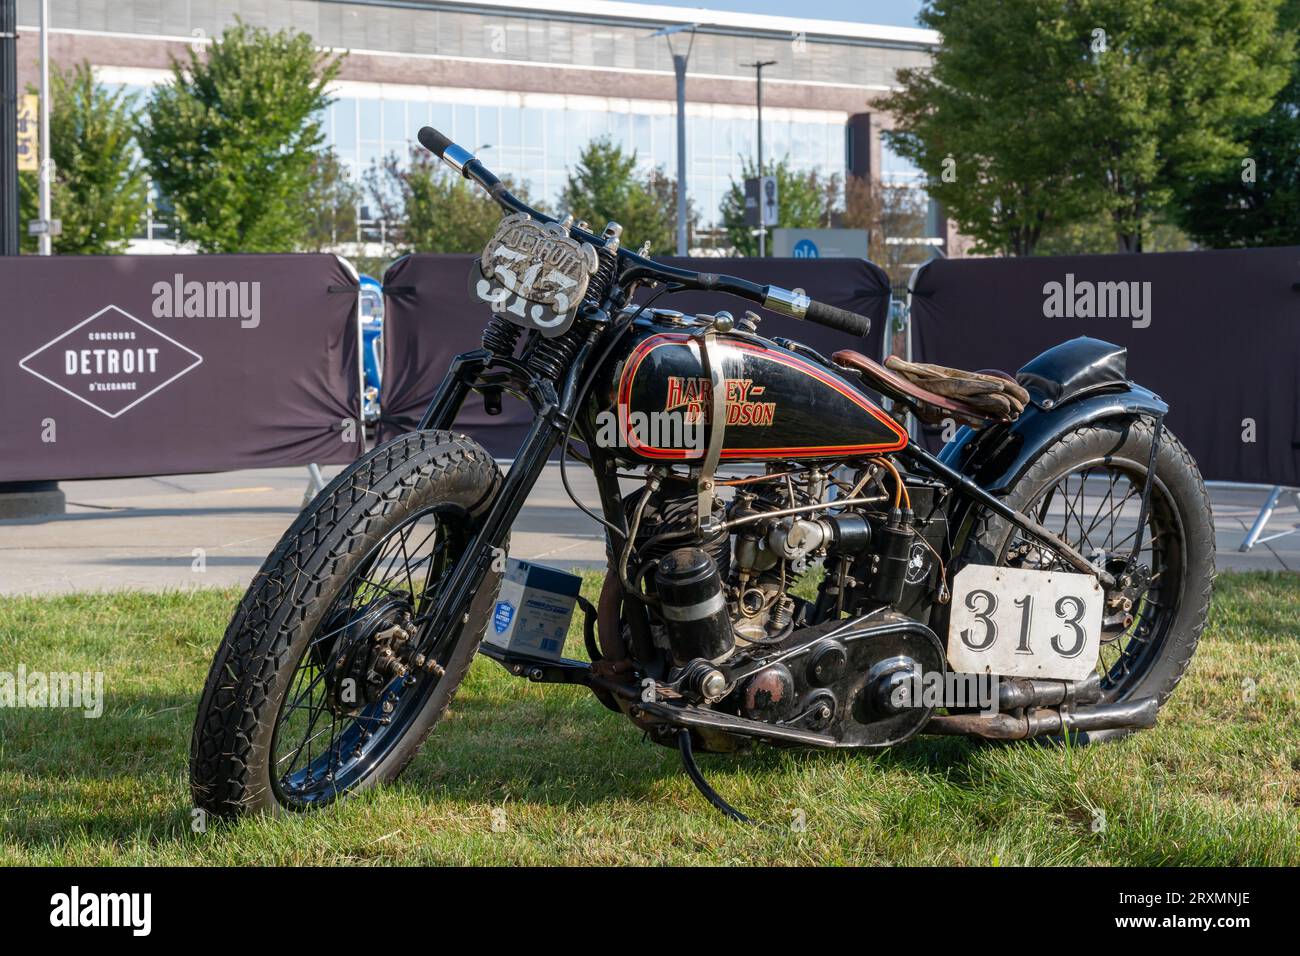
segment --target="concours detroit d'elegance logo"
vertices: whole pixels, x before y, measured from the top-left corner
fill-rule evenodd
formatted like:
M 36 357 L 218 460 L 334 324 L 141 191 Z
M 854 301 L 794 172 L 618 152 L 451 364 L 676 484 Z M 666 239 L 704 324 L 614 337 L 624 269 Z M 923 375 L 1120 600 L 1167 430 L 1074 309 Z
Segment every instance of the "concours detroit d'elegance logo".
M 89 317 L 20 360 L 19 364 L 23 369 L 111 418 L 116 418 L 201 364 L 203 360 L 199 354 L 116 306 L 110 305 Z

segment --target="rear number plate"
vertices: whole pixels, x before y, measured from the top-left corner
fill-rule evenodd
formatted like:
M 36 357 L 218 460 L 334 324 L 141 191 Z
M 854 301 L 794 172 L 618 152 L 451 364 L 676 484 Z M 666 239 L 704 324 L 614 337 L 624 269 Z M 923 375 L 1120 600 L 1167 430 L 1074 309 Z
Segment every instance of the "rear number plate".
M 954 577 L 948 643 L 948 661 L 953 671 L 1076 681 L 1087 678 L 1096 668 L 1100 642 L 1104 596 L 1097 578 L 1082 574 L 968 565 Z

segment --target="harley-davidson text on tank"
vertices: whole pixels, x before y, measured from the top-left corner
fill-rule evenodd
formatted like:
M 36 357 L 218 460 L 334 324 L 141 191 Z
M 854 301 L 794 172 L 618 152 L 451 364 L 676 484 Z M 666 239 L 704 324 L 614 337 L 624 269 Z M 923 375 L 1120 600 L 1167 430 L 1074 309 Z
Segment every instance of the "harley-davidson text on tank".
M 766 394 L 766 386 L 758 385 L 751 379 L 725 379 L 725 391 L 726 425 L 731 426 L 772 426 L 776 411 L 776 402 L 760 400 Z M 708 422 L 712 399 L 712 384 L 705 378 L 669 376 L 668 381 L 668 394 L 664 411 L 681 411 L 687 423 Z
M 857 388 L 833 372 L 772 343 L 721 334 L 709 349 L 724 378 L 724 429 L 721 460 L 768 460 L 776 458 L 827 458 L 886 453 L 906 446 L 907 433 Z M 617 378 L 614 390 L 621 421 L 633 422 L 637 415 L 681 413 L 686 423 L 711 421 L 712 385 L 701 358 L 698 336 L 653 331 L 633 349 Z M 636 459 L 683 460 L 695 457 L 689 450 L 646 442 L 630 431 L 622 444 Z
M 593 246 L 570 238 L 566 229 L 554 223 L 544 224 L 523 214 L 504 217 L 469 274 L 470 296 L 489 304 L 494 312 L 513 324 L 529 329 L 538 329 L 548 338 L 563 334 L 571 325 L 578 305 L 585 295 L 590 277 L 598 268 L 597 252 Z

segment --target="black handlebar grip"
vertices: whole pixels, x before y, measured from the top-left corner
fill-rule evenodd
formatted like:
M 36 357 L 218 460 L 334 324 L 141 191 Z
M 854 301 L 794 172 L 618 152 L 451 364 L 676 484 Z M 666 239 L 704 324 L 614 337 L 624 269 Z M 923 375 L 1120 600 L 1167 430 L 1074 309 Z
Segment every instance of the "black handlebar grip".
M 860 337 L 864 337 L 870 332 L 871 324 L 870 318 L 813 300 L 809 303 L 805 316 L 807 320 Z
M 441 159 L 449 146 L 453 145 L 453 141 L 435 129 L 426 126 L 421 128 L 416 135 L 422 145 Z

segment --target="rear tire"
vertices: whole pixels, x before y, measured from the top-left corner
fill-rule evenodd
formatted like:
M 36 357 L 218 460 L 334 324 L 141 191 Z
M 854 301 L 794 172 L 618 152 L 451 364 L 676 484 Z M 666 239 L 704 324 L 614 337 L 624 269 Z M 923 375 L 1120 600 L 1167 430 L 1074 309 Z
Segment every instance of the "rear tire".
M 463 543 L 498 491 L 501 475 L 492 458 L 473 440 L 441 430 L 406 434 L 369 452 L 333 480 L 294 522 L 255 577 L 227 629 L 208 676 L 193 732 L 190 763 L 191 791 L 196 806 L 221 817 L 322 807 L 345 793 L 390 782 L 405 768 L 447 709 L 478 648 L 501 577 L 490 570 L 476 591 L 469 622 L 433 645 L 443 675 L 421 670 L 391 679 L 401 703 L 381 729 L 388 704 L 380 699 L 347 715 L 336 690 L 335 668 L 356 659 L 354 673 L 364 680 L 370 658 L 342 659 L 346 637 L 349 649 L 378 638 L 354 639 L 358 628 L 371 623 L 362 612 L 392 604 L 394 593 L 404 594 L 415 627 L 435 597 L 434 567 L 444 581 L 464 552 L 453 553 L 452 544 Z M 349 719 L 358 728 L 350 739 L 339 736 L 339 753 L 329 752 L 326 775 L 313 779 L 311 744 L 307 748 L 306 782 L 316 784 L 318 793 L 302 787 L 303 799 L 293 798 L 276 739 L 291 686 L 297 699 L 305 668 L 314 668 L 331 724 L 331 748 L 335 723 Z M 402 588 L 400 573 L 377 584 L 366 579 L 377 564 L 407 545 L 406 529 L 426 518 L 433 527 L 425 580 Z M 357 767 L 343 774 L 343 763 L 355 750 Z M 353 608 L 353 602 L 369 599 L 363 608 Z
M 1214 575 L 1215 539 L 1209 499 L 1195 461 L 1174 435 L 1163 428 L 1142 559 L 1153 565 L 1154 581 L 1144 597 L 1134 601 L 1134 611 L 1150 611 L 1149 620 L 1135 613 L 1135 624 L 1121 631 L 1104 631 L 1098 669 L 1103 675 L 1103 703 L 1114 703 L 1154 696 L 1162 707 L 1188 668 L 1207 620 Z M 1087 556 L 1104 532 L 1066 516 L 1053 522 L 1048 507 L 1050 494 L 1068 497 L 1079 482 L 1079 517 L 1091 524 L 1095 518 L 1090 504 L 1084 501 L 1085 475 L 1096 481 L 1121 474 L 1137 496 L 1119 507 L 1135 527 L 1153 439 L 1153 426 L 1145 420 L 1121 420 L 1088 425 L 1066 434 L 1034 461 L 1004 500 L 1011 506 L 1037 518 Z M 981 511 L 963 554 L 963 563 L 1007 565 L 1015 562 L 1014 550 L 1027 538 L 1002 518 Z M 1121 736 L 1127 732 L 1103 730 L 1080 736 L 1086 742 Z M 1116 563 L 1126 558 L 1133 545 L 1116 548 Z M 1034 557 L 1020 567 L 1041 566 L 1041 556 L 1031 551 Z M 1107 659 L 1108 646 L 1123 647 L 1113 661 Z M 1125 661 L 1126 639 L 1134 642 L 1131 660 Z M 1112 500 L 1119 495 L 1111 478 Z M 1103 498 L 1097 506 L 1099 513 L 1107 504 Z

